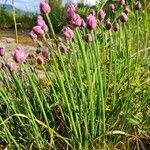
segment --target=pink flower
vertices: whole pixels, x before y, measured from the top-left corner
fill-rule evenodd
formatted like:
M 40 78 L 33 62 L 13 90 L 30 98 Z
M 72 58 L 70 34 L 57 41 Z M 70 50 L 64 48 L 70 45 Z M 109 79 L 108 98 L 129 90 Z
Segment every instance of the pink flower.
M 87 43 L 88 43 L 92 41 L 92 37 L 91 34 L 86 34 L 84 38 Z
M 50 54 L 48 50 L 48 48 L 42 51 L 42 53 L 43 57 L 48 58 Z
M 49 29 L 48 30 L 48 26 L 47 26 L 45 21 L 44 21 L 42 16 L 38 16 L 37 22 L 37 26 L 40 26 L 42 30 L 46 33 L 47 33 Z
M 139 2 L 141 1 L 137 1 L 135 4 L 134 8 L 136 9 L 134 10 L 140 10 L 142 7 L 141 3 Z
M 108 30 L 110 30 L 112 25 L 110 21 L 110 19 L 107 19 L 105 22 L 105 28 Z
M 49 5 L 45 0 L 41 0 L 40 3 L 40 9 L 41 13 L 48 14 L 51 12 L 51 9 Z
M 98 14 L 98 17 L 100 21 L 104 19 L 106 15 L 106 13 L 101 9 Z
M 16 48 L 16 49 L 13 53 L 12 55 L 14 60 L 18 63 L 22 63 L 25 62 L 26 58 L 24 51 L 25 50 L 21 47 L 20 47 Z
M 117 23 L 113 25 L 113 29 L 115 32 L 119 31 L 119 27 L 120 28 L 118 23 Z
M 2 47 L 0 47 L 0 56 L 3 57 L 5 53 L 5 49 Z
M 11 62 L 9 63 L 8 63 L 5 65 L 8 69 L 10 72 L 15 72 L 17 70 L 17 66 L 16 63 Z
M 42 16 L 39 15 L 37 18 L 37 25 L 43 27 L 43 26 L 45 23 L 45 22 Z
M 97 21 L 95 17 L 95 15 L 94 17 L 91 13 L 87 18 L 86 25 L 87 28 L 91 30 L 96 28 L 97 26 Z
M 41 26 L 37 25 L 38 26 L 35 26 L 31 29 L 38 35 L 44 35 L 44 30 L 42 30 Z
M 73 9 L 71 10 L 76 11 L 76 5 L 72 3 L 68 5 L 67 8 L 68 9 Z
M 123 11 L 120 16 L 119 15 L 120 21 L 124 23 L 128 21 L 128 17 Z
M 63 35 L 65 39 L 69 39 L 73 38 L 74 35 L 73 30 L 72 30 L 68 27 L 64 27 L 63 31 Z
M 62 53 L 66 53 L 68 51 L 66 46 L 62 43 L 59 45 L 59 49 Z
M 76 17 L 76 14 L 74 10 L 70 8 L 67 9 L 67 14 L 66 15 L 67 21 L 70 21 Z
M 43 65 L 44 63 L 44 59 L 42 57 L 38 57 L 37 59 L 37 63 L 40 65 Z
M 114 4 L 110 4 L 109 7 L 110 11 L 114 12 L 115 8 L 115 5 Z
M 124 0 L 119 0 L 119 4 L 121 5 L 125 5 L 126 1 Z
M 29 34 L 29 35 L 31 38 L 31 39 L 35 40 L 33 39 L 37 39 L 37 34 L 32 30 Z

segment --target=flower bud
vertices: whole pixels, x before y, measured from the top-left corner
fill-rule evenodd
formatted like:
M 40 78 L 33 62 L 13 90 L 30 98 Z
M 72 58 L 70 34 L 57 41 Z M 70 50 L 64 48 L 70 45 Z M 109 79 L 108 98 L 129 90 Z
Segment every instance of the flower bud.
M 17 70 L 17 66 L 16 63 L 10 62 L 11 63 L 6 63 L 6 65 L 5 65 L 8 69 L 10 72 L 15 72 Z
M 42 51 L 43 58 L 44 56 L 47 60 L 50 54 L 48 50 L 48 48 Z
M 119 15 L 120 21 L 124 23 L 128 21 L 128 17 L 123 11 L 120 16 Z
M 117 23 L 113 25 L 113 29 L 115 32 L 119 31 L 119 27 L 120 28 L 118 23 Z
M 21 47 L 17 47 L 15 51 L 14 51 L 12 55 L 14 60 L 17 62 L 15 63 L 21 63 L 25 62 L 26 58 L 24 51 L 25 50 Z
M 76 11 L 76 5 L 72 3 L 70 3 L 69 5 L 68 3 L 67 9 L 73 9 L 71 10 Z
M 38 57 L 37 59 L 37 63 L 40 65 L 43 65 L 44 63 L 44 59 L 42 57 Z
M 68 8 L 67 11 L 66 15 L 67 21 L 70 21 L 76 17 L 76 14 L 74 10 L 70 8 Z
M 63 32 L 63 34 L 64 38 L 69 40 L 69 39 L 73 38 L 74 35 L 73 30 L 72 30 L 68 27 L 64 27 Z
M 105 28 L 108 30 L 110 30 L 112 25 L 109 19 L 108 18 L 105 22 Z
M 42 30 L 41 26 L 37 26 L 39 25 L 35 26 L 31 29 L 38 35 L 44 35 L 44 30 Z
M 126 1 L 124 0 L 119 0 L 119 4 L 121 5 L 125 5 Z
M 41 0 L 40 3 L 40 9 L 41 13 L 48 14 L 51 12 L 51 9 L 49 5 L 45 0 Z
M 95 29 L 97 26 L 97 21 L 95 17 L 96 16 L 94 16 L 90 14 L 87 18 L 86 25 L 86 27 L 90 30 Z
M 90 34 L 86 34 L 84 38 L 87 43 L 91 42 L 92 40 L 92 35 Z
M 142 7 L 141 3 L 139 2 L 141 1 L 137 1 L 135 4 L 134 8 L 136 9 L 134 10 L 140 10 Z
M 114 12 L 115 8 L 115 5 L 114 4 L 110 4 L 109 6 L 109 10 L 112 12 Z
M 45 22 L 42 16 L 40 14 L 37 18 L 37 25 L 42 27 L 45 23 Z
M 101 22 L 105 17 L 106 15 L 106 13 L 101 9 L 98 14 L 98 17 Z
M 5 53 L 5 49 L 2 47 L 0 47 L 0 56 L 3 57 Z
M 59 49 L 62 53 L 66 53 L 68 51 L 66 46 L 62 43 L 61 43 L 58 48 L 59 48 Z
M 37 34 L 32 30 L 29 34 L 29 35 L 31 38 L 31 39 L 35 40 L 33 39 L 37 39 Z

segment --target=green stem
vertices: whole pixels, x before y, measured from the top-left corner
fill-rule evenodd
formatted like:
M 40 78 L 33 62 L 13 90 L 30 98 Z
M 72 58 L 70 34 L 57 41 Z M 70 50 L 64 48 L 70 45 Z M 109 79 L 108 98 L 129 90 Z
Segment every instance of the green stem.
M 48 14 L 46 14 L 46 17 L 48 21 L 50 29 L 52 33 L 53 38 L 55 39 L 56 36 L 51 22 L 50 18 Z

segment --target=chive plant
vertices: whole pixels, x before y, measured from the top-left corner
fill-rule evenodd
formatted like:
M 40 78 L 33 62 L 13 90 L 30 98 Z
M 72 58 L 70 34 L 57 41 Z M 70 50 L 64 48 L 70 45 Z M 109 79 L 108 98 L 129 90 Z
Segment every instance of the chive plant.
M 8 62 L 5 59 L 4 48 L 0 48 L 0 55 L 3 60 L 0 72 L 0 137 L 1 141 L 0 145 L 9 149 L 78 149 L 82 150 L 91 149 L 98 149 L 102 150 L 114 148 L 118 148 L 119 142 L 123 143 L 125 138 L 131 139 L 138 134 L 134 135 L 136 131 L 144 132 L 148 131 L 148 118 L 144 116 L 148 115 L 148 101 L 149 97 L 148 86 L 148 64 L 144 57 L 140 56 L 140 52 L 144 53 L 149 50 L 148 43 L 146 48 L 140 50 L 139 45 L 146 42 L 139 34 L 140 29 L 144 30 L 140 24 L 143 21 L 138 20 L 139 12 L 136 12 L 136 19 L 133 12 L 128 15 L 122 12 L 123 6 L 118 5 L 114 11 L 115 15 L 109 19 L 106 12 L 101 8 L 97 15 L 93 10 L 88 15 L 86 21 L 78 15 L 76 6 L 73 4 L 68 5 L 66 15 L 67 21 L 66 25 L 62 30 L 62 36 L 57 36 L 54 31 L 49 16 L 51 9 L 47 2 L 42 0 L 40 4 L 40 9 L 43 16 L 46 16 L 49 26 L 50 32 L 55 41 L 48 43 L 51 41 L 46 23 L 41 15 L 38 18 L 37 24 L 29 34 L 36 44 L 38 36 L 43 37 L 45 47 L 42 47 L 38 54 L 26 56 L 23 47 L 17 47 L 12 56 L 15 62 Z M 138 28 L 138 33 L 135 33 L 136 29 L 130 21 L 132 17 L 132 22 L 137 24 Z M 137 147 L 129 142 L 125 145 L 129 150 L 132 146 Z M 136 34 L 138 37 L 136 46 L 134 39 Z M 146 20 L 142 23 L 148 28 Z M 135 78 L 135 73 L 140 75 Z M 39 77 L 39 69 L 42 77 Z M 145 36 L 143 31 L 142 36 Z M 136 68 L 134 64 L 136 61 Z M 123 147 L 120 145 L 120 149 Z

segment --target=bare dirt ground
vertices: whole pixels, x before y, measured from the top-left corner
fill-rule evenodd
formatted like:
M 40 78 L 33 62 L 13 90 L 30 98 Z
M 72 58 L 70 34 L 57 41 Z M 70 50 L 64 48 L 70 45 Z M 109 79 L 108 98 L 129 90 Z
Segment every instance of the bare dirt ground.
M 21 29 L 18 33 L 18 37 L 19 41 L 18 45 L 16 42 L 15 31 L 13 30 L 0 30 L 0 47 L 6 48 L 5 49 L 6 51 L 5 56 L 6 57 L 4 57 L 6 61 L 11 61 L 12 58 L 11 57 L 12 51 L 16 49 L 16 47 L 21 46 L 25 49 L 25 53 L 34 52 L 35 50 L 34 43 L 30 38 L 28 35 L 28 32 L 30 31 L 21 31 Z M 2 62 L 2 60 L 0 57 L 0 62 Z

